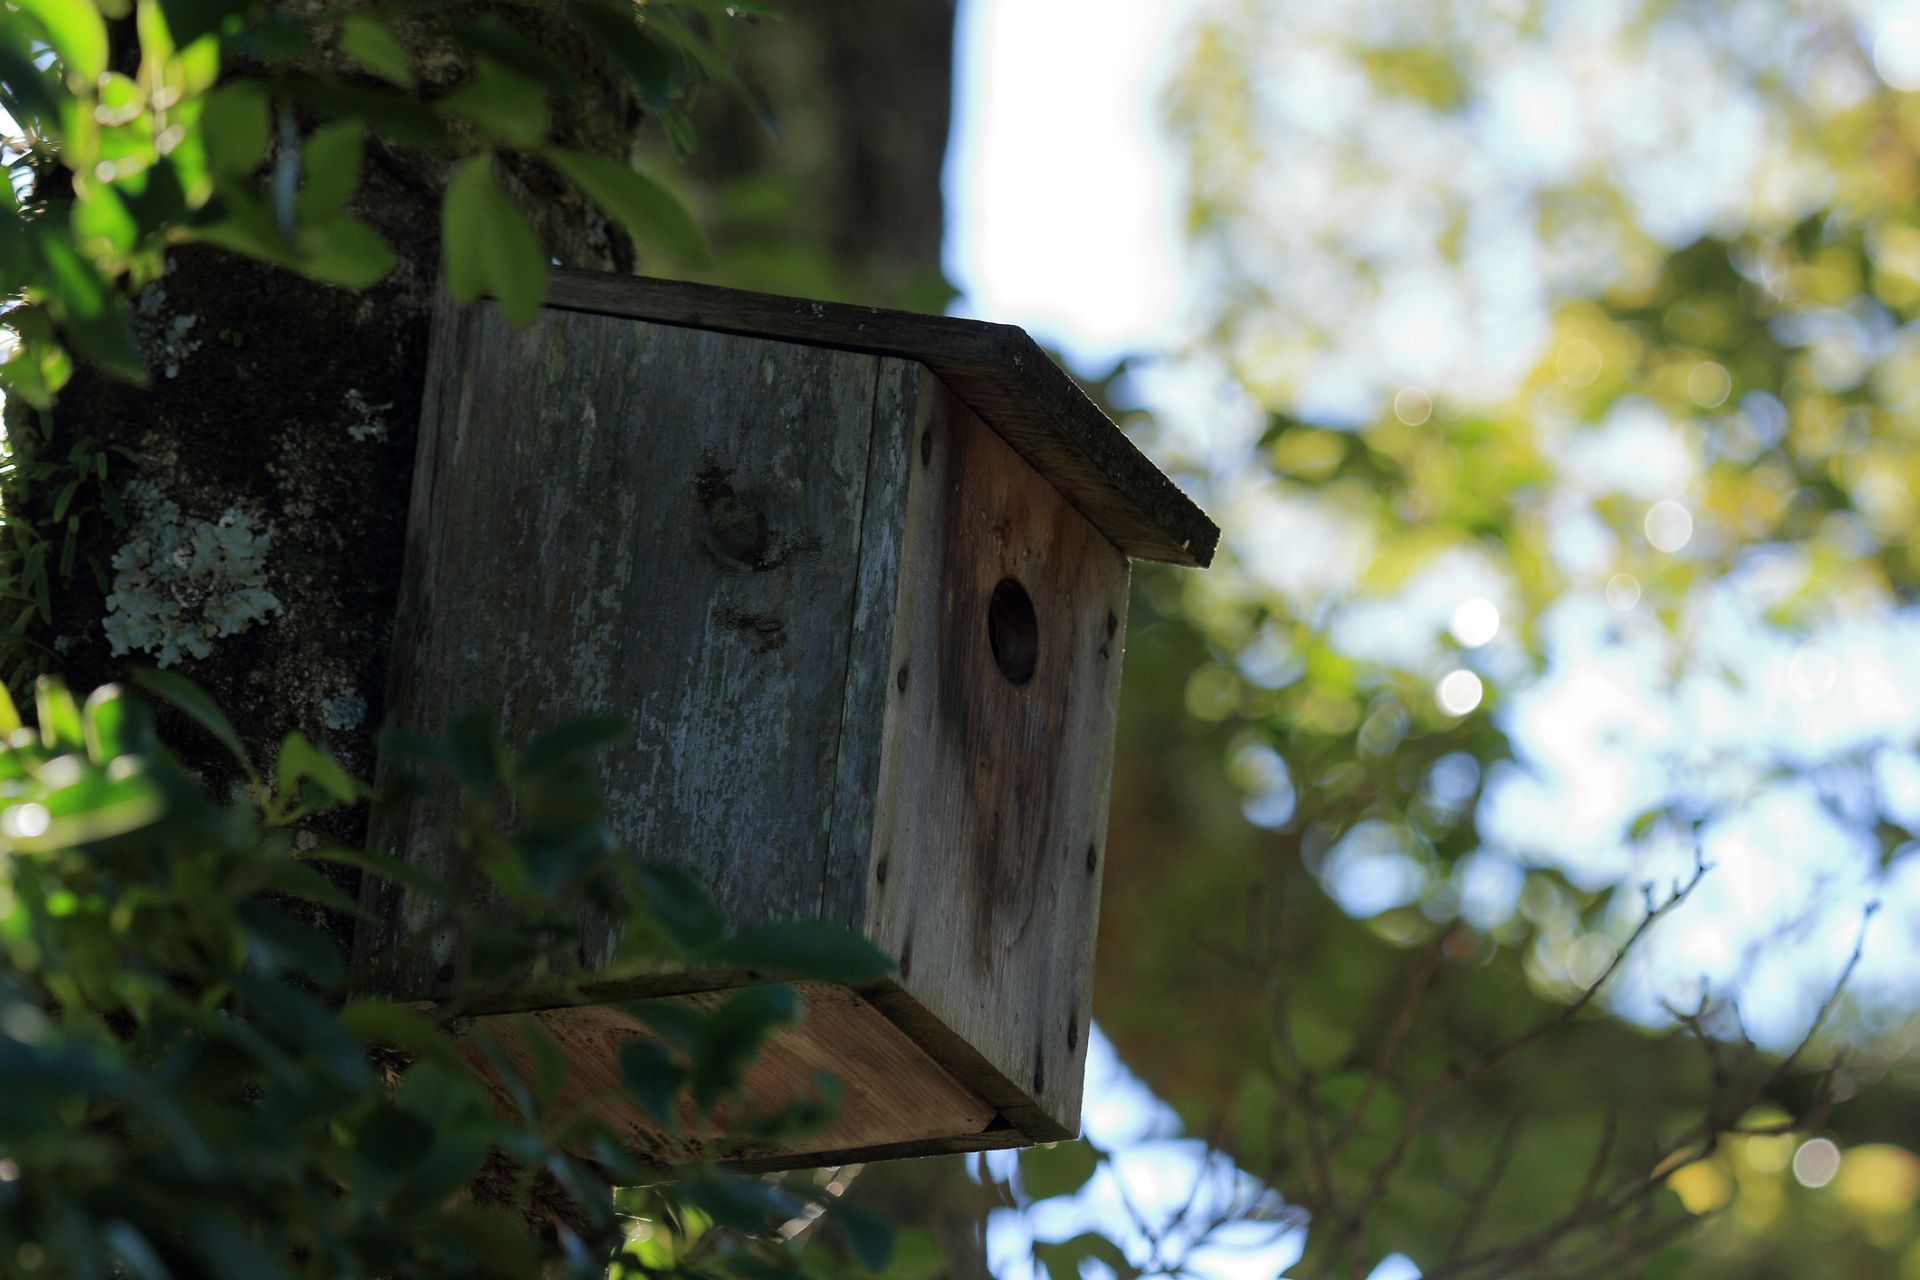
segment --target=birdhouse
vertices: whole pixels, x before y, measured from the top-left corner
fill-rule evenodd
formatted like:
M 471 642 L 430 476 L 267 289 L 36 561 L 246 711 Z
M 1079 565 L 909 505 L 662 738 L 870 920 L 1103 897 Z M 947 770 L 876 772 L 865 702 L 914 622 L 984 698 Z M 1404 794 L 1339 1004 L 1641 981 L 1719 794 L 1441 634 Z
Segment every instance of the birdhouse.
M 704 881 L 736 927 L 792 918 L 832 920 L 864 934 L 898 965 L 891 980 L 861 989 L 799 983 L 807 1018 L 772 1043 L 746 1082 L 753 1098 L 771 1105 L 824 1068 L 839 1077 L 847 1097 L 837 1125 L 811 1140 L 726 1149 L 722 1156 L 753 1167 L 789 1167 L 1060 1140 L 1077 1136 L 1131 557 L 1202 567 L 1218 531 L 1018 328 L 627 277 L 558 271 L 537 321 L 517 329 L 491 304 L 442 308 L 435 320 L 388 700 L 391 723 L 431 733 L 477 705 L 498 710 L 510 741 L 569 714 L 613 710 L 631 716 L 637 734 L 606 761 L 609 824 L 638 858 L 681 865 Z M 577 1100 L 612 1088 L 620 1044 L 644 1031 L 613 997 L 709 1005 L 754 974 L 652 976 L 591 1005 L 523 1003 L 568 1054 Z M 371 896 L 359 948 L 384 995 L 431 1000 L 445 977 L 420 947 L 390 962 L 421 915 L 397 889 Z M 375 827 L 374 848 L 431 862 L 448 815 L 422 802 Z M 597 1104 L 641 1151 L 670 1162 L 695 1153 L 619 1103 Z M 590 923 L 589 966 L 617 952 L 617 923 Z

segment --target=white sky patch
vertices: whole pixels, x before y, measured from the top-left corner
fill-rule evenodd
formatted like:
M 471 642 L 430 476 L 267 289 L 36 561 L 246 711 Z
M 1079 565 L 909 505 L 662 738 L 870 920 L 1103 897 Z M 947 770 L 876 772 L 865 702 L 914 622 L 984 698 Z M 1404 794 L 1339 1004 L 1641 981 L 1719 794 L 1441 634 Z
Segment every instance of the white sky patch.
M 948 210 L 947 272 L 963 292 L 957 313 L 1024 326 L 1044 343 L 1057 344 L 1083 371 L 1098 371 L 1122 355 L 1166 349 L 1182 338 L 1184 213 L 1178 154 L 1166 136 L 1159 96 L 1177 58 L 1190 0 L 967 0 L 959 8 L 957 35 L 957 108 L 947 167 Z

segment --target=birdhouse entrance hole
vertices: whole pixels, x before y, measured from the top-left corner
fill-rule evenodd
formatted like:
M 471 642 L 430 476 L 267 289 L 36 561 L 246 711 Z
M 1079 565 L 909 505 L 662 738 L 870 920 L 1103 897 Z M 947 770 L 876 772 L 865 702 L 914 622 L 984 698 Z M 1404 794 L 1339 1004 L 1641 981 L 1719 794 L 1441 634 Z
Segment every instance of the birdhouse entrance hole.
M 1014 577 L 1002 578 L 991 593 L 988 614 L 988 639 L 996 664 L 1008 681 L 1017 686 L 1027 684 L 1033 675 L 1038 655 L 1038 624 L 1033 603 L 1025 588 Z

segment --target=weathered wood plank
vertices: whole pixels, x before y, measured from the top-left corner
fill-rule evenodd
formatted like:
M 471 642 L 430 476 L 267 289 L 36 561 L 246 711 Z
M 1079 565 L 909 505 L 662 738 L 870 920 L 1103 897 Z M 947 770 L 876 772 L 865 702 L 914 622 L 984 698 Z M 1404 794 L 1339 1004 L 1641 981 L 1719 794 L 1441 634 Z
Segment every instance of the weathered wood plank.
M 923 425 L 914 447 L 889 665 L 892 670 L 871 848 L 867 930 L 899 963 L 898 988 L 926 1017 L 902 1000 L 880 1006 L 924 1041 L 945 1029 L 1003 1076 L 1011 1090 L 968 1080 L 1029 1136 L 1043 1140 L 1077 1133 L 1101 858 L 1129 576 L 1128 559 L 936 377 L 922 382 Z M 999 659 L 992 630 L 996 589 L 1011 578 L 1031 601 L 1031 631 L 1003 636 Z
M 433 733 L 473 706 L 498 711 L 510 743 L 567 714 L 611 709 L 634 717 L 636 741 L 605 756 L 610 828 L 643 857 L 679 863 L 702 876 L 737 924 L 817 915 L 829 832 L 878 360 L 868 355 L 554 309 L 518 331 L 489 304 L 446 315 L 423 435 L 389 702 L 395 724 Z M 449 939 L 405 948 L 423 908 L 387 903 L 361 952 L 383 972 L 382 990 L 426 997 L 454 975 L 441 971 Z M 418 804 L 373 831 L 374 846 L 439 870 L 455 823 L 447 805 Z M 604 963 L 616 942 L 610 922 L 597 923 L 587 959 Z
M 559 270 L 552 273 L 548 306 L 873 353 L 919 361 L 935 371 L 977 413 L 1119 548 L 1137 558 L 1194 566 L 1210 564 L 1219 531 L 1207 516 L 1150 462 L 1023 330 L 1007 325 L 781 297 L 671 281 Z
M 657 1038 L 629 1010 L 607 1004 L 477 1018 L 472 1032 L 495 1043 L 523 1080 L 535 1080 L 524 1033 L 530 1019 L 559 1045 L 572 1067 L 551 1114 L 556 1126 L 585 1113 L 606 1121 L 642 1157 L 667 1166 L 705 1159 L 762 1168 L 783 1168 L 835 1162 L 842 1153 L 906 1147 L 946 1150 L 1004 1145 L 1012 1135 L 995 1128 L 995 1110 L 960 1084 L 917 1045 L 854 992 L 828 983 L 792 983 L 804 1006 L 803 1021 L 774 1035 L 747 1071 L 742 1088 L 748 1114 L 722 1108 L 713 1124 L 697 1124 L 689 1101 L 683 1100 L 678 1134 L 665 1131 L 625 1095 L 619 1076 L 619 1049 L 632 1038 Z M 817 1073 L 834 1074 L 845 1093 L 838 1120 L 819 1134 L 785 1143 L 718 1136 L 755 1115 L 767 1115 L 802 1097 Z M 717 1008 L 732 993 L 721 990 L 665 998 L 662 1002 L 704 1012 Z M 478 1042 L 469 1044 L 468 1057 L 497 1087 L 499 1078 Z
M 865 925 L 875 799 L 888 699 L 901 675 L 890 658 L 907 516 L 907 500 L 914 452 L 931 403 L 924 391 L 931 377 L 919 363 L 882 357 L 879 363 L 853 615 L 852 655 L 844 697 L 832 839 L 827 854 L 821 917 L 857 930 Z

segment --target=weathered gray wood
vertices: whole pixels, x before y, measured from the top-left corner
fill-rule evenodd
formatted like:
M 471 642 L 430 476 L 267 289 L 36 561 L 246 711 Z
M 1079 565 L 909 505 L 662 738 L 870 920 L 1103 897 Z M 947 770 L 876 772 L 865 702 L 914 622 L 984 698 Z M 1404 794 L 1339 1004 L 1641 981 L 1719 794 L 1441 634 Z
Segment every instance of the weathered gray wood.
M 898 962 L 897 977 L 856 992 L 811 996 L 823 1019 L 770 1066 L 769 1097 L 819 1065 L 836 1071 L 856 1095 L 847 1121 L 820 1145 L 722 1153 L 754 1166 L 1019 1145 L 1077 1134 L 1129 564 L 1084 502 L 920 359 L 795 342 L 595 311 L 551 306 L 525 331 L 482 306 L 437 314 L 389 704 L 402 727 L 435 733 L 471 706 L 498 710 L 511 741 L 569 712 L 612 709 L 636 720 L 637 741 L 606 759 L 609 826 L 639 857 L 684 865 L 707 883 L 735 926 L 776 918 L 822 918 L 862 930 Z M 476 1011 L 492 1029 L 531 1012 L 561 1040 L 583 1080 L 610 1083 L 617 1042 L 635 1029 L 614 1006 L 635 997 L 698 1000 L 765 975 L 741 971 L 650 975 L 589 984 L 572 996 L 529 984 Z M 448 987 L 450 940 L 422 928 L 426 908 L 379 890 L 357 956 L 364 987 L 411 1000 Z M 375 847 L 444 870 L 456 816 L 443 800 L 376 823 Z M 588 921 L 590 971 L 617 952 L 616 921 Z M 739 301 L 724 290 L 667 291 L 684 302 Z M 636 1147 L 666 1139 L 633 1129 Z
M 854 929 L 864 929 L 871 864 L 872 825 L 888 699 L 903 676 L 889 657 L 907 524 L 907 503 L 914 450 L 934 401 L 925 393 L 932 380 L 922 364 L 884 357 L 879 364 L 852 625 L 851 660 L 844 696 L 833 832 L 826 859 L 821 917 Z
M 1077 1134 L 1105 818 L 1129 576 L 1128 560 L 953 393 L 930 374 L 922 381 L 919 437 L 914 446 L 888 666 L 891 673 L 872 831 L 866 929 L 899 962 L 898 990 L 997 1071 L 1004 1081 L 968 1080 L 1032 1138 L 1045 1140 Z M 1010 577 L 1026 588 L 1038 623 L 1037 661 L 1023 685 L 1002 675 L 989 643 L 989 604 L 998 583 Z M 898 1000 L 880 1004 L 905 1025 L 917 1018 Z
M 490 304 L 444 316 L 417 476 L 389 705 L 399 726 L 434 733 L 471 707 L 497 709 L 510 743 L 566 714 L 611 709 L 634 717 L 636 741 L 606 756 L 611 829 L 646 857 L 677 862 L 701 874 L 738 924 L 819 914 L 824 846 L 830 830 L 857 551 L 878 360 L 868 355 L 552 309 L 517 331 Z M 360 949 L 379 985 L 418 997 L 443 985 L 447 938 L 406 947 L 426 908 L 386 901 Z M 454 824 L 447 809 L 420 805 L 374 831 L 375 846 L 441 868 Z M 588 958 L 604 961 L 616 940 L 602 921 Z
M 1218 542 L 1218 527 L 1127 439 L 1023 330 L 1007 325 L 797 299 L 670 281 L 587 272 L 554 271 L 548 306 L 873 353 L 918 361 L 931 369 L 1119 548 L 1134 557 L 1191 566 L 1208 565 Z

